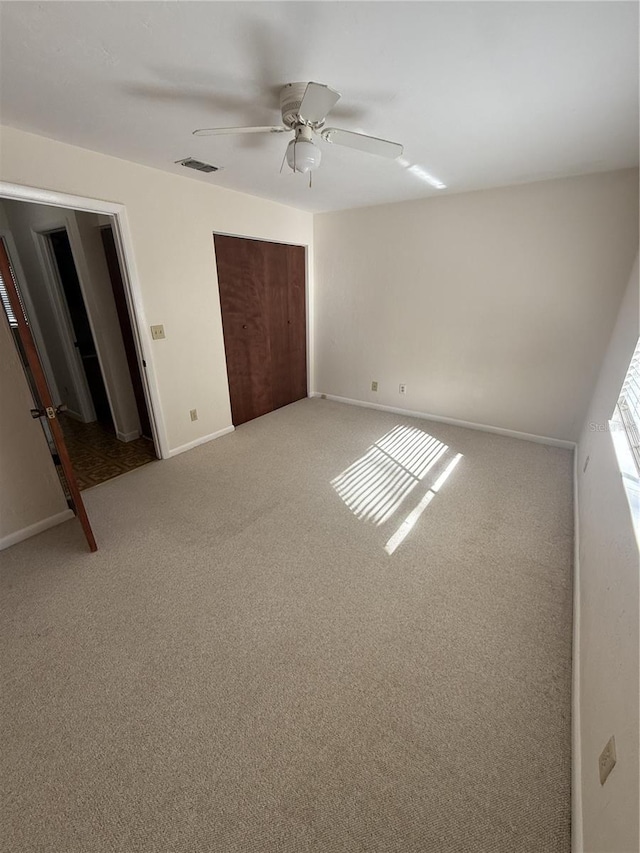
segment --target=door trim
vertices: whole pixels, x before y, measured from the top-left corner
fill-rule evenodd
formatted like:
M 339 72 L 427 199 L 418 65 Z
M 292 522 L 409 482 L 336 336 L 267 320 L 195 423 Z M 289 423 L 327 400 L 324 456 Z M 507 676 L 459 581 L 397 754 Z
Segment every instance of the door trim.
M 135 347 L 143 383 L 157 456 L 163 459 L 169 457 L 169 443 L 161 405 L 159 387 L 151 342 L 150 328 L 146 318 L 129 221 L 125 205 L 5 182 L 0 182 L 0 198 L 4 198 L 94 213 L 111 215 L 113 219 L 113 229 L 123 280 L 127 305 L 131 318 Z

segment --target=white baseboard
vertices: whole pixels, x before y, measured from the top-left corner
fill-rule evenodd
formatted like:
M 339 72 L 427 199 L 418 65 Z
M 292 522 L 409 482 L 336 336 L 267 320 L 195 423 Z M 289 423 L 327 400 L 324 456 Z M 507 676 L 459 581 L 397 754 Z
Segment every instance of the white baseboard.
M 322 397 L 334 401 L 367 408 L 384 411 L 406 416 L 429 420 L 506 436 L 569 449 L 575 449 L 575 442 L 543 436 L 482 424 L 470 422 L 423 412 L 387 406 L 370 402 L 341 397 L 329 394 L 322 394 L 318 392 L 313 392 L 310 397 Z
M 68 509 L 19 530 L 0 538 L 0 551 L 8 548 L 28 538 L 75 517 L 71 509 Z
M 139 430 L 135 430 L 130 432 L 125 433 L 120 431 L 116 431 L 116 435 L 119 440 L 123 442 L 129 442 L 139 438 L 141 434 Z
M 572 693 L 571 712 L 572 716 L 571 727 L 572 749 L 571 774 L 571 847 L 572 853 L 583 853 L 582 765 L 581 740 L 580 673 L 580 571 L 579 542 L 580 538 L 578 492 L 579 460 L 578 445 L 574 451 L 573 482 L 574 518 L 574 556 L 573 579 L 573 618 L 572 641 Z
M 228 434 L 234 431 L 235 427 L 232 425 L 216 432 L 199 438 L 173 449 L 169 450 L 168 458 L 170 458 L 192 449 L 198 446 Z

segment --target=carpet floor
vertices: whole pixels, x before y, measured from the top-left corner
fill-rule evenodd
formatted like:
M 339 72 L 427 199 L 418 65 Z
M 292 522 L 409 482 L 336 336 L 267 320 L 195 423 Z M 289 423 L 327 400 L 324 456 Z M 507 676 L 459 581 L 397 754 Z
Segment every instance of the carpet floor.
M 2 850 L 13 853 L 442 853 L 565 853 L 570 850 L 570 706 L 572 521 L 572 454 L 567 450 L 312 398 L 281 409 L 178 457 L 135 470 L 84 493 L 100 549 L 90 556 L 74 519 L 0 554 L 2 695 Z

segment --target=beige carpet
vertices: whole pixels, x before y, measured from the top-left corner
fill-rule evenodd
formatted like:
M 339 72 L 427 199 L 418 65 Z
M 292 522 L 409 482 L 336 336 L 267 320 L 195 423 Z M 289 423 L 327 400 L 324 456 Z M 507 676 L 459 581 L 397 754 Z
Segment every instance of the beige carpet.
M 0 554 L 2 668 L 2 850 L 14 853 L 410 853 L 567 853 L 570 848 L 570 679 L 572 512 L 570 451 L 315 399 L 298 402 L 179 457 L 136 470 L 84 493 L 101 550 L 89 556 L 74 520 Z

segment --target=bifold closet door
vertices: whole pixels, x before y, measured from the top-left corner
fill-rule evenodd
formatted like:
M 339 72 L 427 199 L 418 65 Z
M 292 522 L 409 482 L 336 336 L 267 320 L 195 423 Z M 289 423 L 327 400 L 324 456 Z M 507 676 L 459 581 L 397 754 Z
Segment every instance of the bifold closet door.
M 306 396 L 306 320 L 305 297 L 305 249 L 301 247 L 240 238 L 214 235 L 215 248 L 233 423 L 238 425 Z
M 305 247 L 272 243 L 265 245 L 265 284 L 268 296 L 267 303 L 269 314 L 269 330 L 273 408 L 278 408 L 307 396 L 306 357 L 305 267 Z
M 238 425 L 273 410 L 268 322 L 269 315 L 264 277 L 263 243 L 231 237 L 215 235 L 215 246 L 226 358 L 229 384 L 233 424 Z

